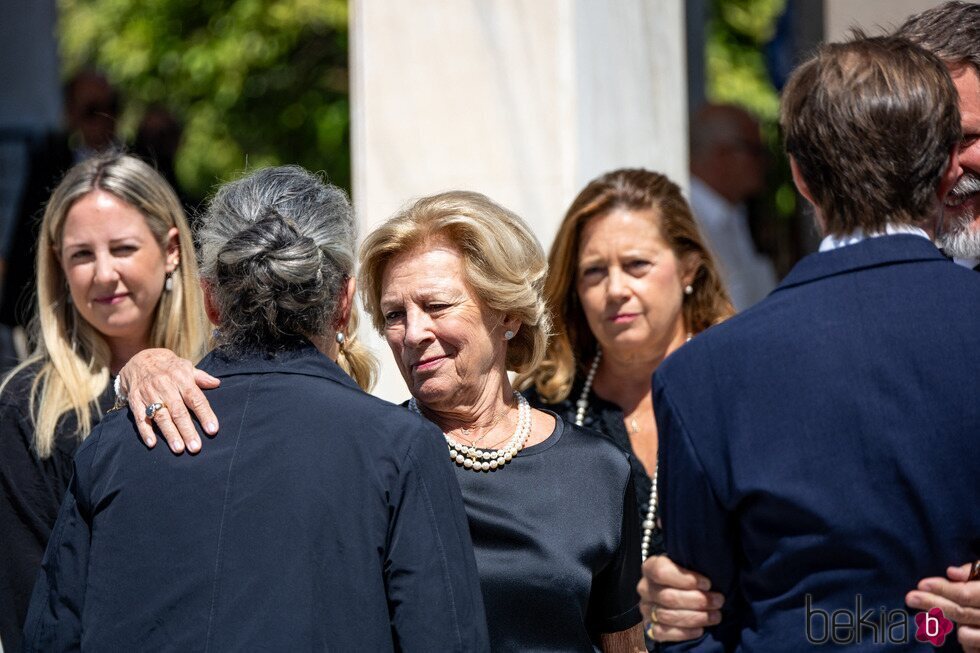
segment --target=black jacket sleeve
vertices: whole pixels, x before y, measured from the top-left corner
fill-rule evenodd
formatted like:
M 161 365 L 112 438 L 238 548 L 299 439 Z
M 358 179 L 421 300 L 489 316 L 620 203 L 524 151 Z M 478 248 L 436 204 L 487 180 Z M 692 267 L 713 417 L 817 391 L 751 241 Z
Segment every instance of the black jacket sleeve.
M 83 447 L 76 458 L 74 475 L 64 498 L 48 545 L 31 599 L 24 628 L 23 651 L 74 651 L 80 649 L 82 616 L 86 586 L 91 534 L 91 512 L 89 499 L 84 489 L 86 450 L 92 451 L 90 447 Z
M 484 609 L 473 550 L 459 487 L 452 470 L 441 435 L 435 428 L 424 427 L 410 448 L 391 498 L 391 516 L 385 565 L 385 582 L 394 635 L 398 649 L 416 651 L 487 651 L 489 644 Z

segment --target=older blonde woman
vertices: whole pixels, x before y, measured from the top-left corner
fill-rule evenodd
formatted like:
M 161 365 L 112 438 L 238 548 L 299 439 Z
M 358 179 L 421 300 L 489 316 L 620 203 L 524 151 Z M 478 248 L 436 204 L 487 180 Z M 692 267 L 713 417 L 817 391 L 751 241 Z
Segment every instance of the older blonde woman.
M 147 347 L 166 347 L 192 360 L 203 354 L 207 330 L 191 236 L 180 203 L 168 184 L 153 168 L 130 156 L 108 153 L 72 167 L 51 195 L 41 224 L 37 263 L 38 285 L 34 326 L 35 352 L 6 378 L 0 388 L 0 520 L 4 554 L 0 558 L 0 633 L 5 650 L 18 650 L 27 604 L 59 506 L 70 479 L 73 452 L 112 403 L 111 377 L 135 353 Z
M 635 586 L 640 577 L 639 526 L 630 468 L 626 455 L 610 442 L 598 439 L 551 412 L 533 409 L 512 387 L 507 373 L 533 370 L 545 353 L 550 325 L 542 293 L 546 269 L 543 251 L 522 219 L 477 193 L 450 192 L 421 199 L 371 232 L 361 249 L 362 295 L 373 322 L 386 338 L 412 395 L 409 406 L 440 427 L 461 488 L 477 561 L 493 650 L 579 650 L 631 651 L 643 648 Z M 194 392 L 185 375 L 176 385 L 189 395 Z
M 587 650 L 597 643 L 606 651 L 641 647 L 634 581 L 639 579 L 638 522 L 628 460 L 612 445 L 589 436 L 553 413 L 534 409 L 512 388 L 507 371 L 522 372 L 535 368 L 546 350 L 549 322 L 541 291 L 546 270 L 543 252 L 522 219 L 477 193 L 451 192 L 421 199 L 370 234 L 361 250 L 363 294 L 368 313 L 389 344 L 413 397 L 409 405 L 442 428 L 462 491 L 477 557 L 493 648 L 497 650 Z

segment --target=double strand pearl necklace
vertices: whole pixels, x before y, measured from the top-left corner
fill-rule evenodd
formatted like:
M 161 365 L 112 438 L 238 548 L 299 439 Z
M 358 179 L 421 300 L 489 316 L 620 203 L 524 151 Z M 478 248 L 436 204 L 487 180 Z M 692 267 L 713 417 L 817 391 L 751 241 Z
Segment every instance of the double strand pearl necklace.
M 526 399 L 519 393 L 515 391 L 514 396 L 518 404 L 518 422 L 514 433 L 501 449 L 484 449 L 458 442 L 447 433 L 443 434 L 449 449 L 450 458 L 459 466 L 479 472 L 495 471 L 510 462 L 515 455 L 523 448 L 531 432 L 531 408 Z M 416 399 L 412 398 L 409 402 L 409 408 L 417 414 L 422 415 Z
M 659 463 L 657 463 L 652 478 L 652 483 L 646 515 L 642 523 L 643 532 L 641 544 L 641 560 L 646 560 L 649 556 L 649 552 L 652 535 L 656 520 L 658 501 L 657 485 L 658 481 Z M 576 410 L 575 425 L 582 427 L 588 407 L 588 399 L 602 356 L 602 350 L 597 347 L 596 355 L 588 372 L 579 398 L 576 403 Z M 689 333 L 686 338 L 685 342 L 690 341 L 693 336 Z

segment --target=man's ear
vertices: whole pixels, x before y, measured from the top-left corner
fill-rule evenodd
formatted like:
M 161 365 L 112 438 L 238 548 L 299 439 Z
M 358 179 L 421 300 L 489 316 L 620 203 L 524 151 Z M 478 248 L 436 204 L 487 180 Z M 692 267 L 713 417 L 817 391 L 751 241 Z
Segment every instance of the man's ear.
M 816 207 L 816 204 L 805 180 L 794 157 L 789 154 L 789 160 L 793 182 L 800 193 L 810 204 Z
M 959 145 L 952 148 L 947 166 L 942 175 L 939 183 L 937 186 L 937 194 L 940 201 L 944 202 L 948 194 L 962 175 L 963 171 L 959 163 Z
M 210 284 L 202 277 L 200 284 L 204 300 L 204 306 L 206 315 L 211 323 L 215 326 L 220 326 L 220 315 L 215 302 Z
M 815 202 L 811 192 L 794 157 L 789 155 L 789 160 L 792 178 L 799 192 L 809 203 L 813 209 L 816 223 L 819 230 L 822 235 L 826 235 L 826 224 L 819 205 Z

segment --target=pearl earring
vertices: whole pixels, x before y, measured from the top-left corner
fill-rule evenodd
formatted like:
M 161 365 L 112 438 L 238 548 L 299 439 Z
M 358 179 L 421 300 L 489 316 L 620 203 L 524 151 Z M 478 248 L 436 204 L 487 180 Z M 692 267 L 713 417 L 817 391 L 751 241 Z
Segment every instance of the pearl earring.
M 345 336 L 343 332 L 339 331 L 337 333 L 336 331 L 335 339 L 338 345 L 343 345 L 345 341 Z
M 692 295 L 694 290 L 693 285 L 689 284 L 685 286 L 684 291 L 685 295 Z
M 504 334 L 504 339 L 509 341 L 510 340 L 515 336 L 514 332 L 510 330 L 507 330 Z
M 168 292 L 172 291 L 173 287 L 173 278 L 172 273 L 167 273 L 165 278 L 164 291 Z

